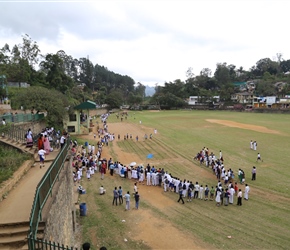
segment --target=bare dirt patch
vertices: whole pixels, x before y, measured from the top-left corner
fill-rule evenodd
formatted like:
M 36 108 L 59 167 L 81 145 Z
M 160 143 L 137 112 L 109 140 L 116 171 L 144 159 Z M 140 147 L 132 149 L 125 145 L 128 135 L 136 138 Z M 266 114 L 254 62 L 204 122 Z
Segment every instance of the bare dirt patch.
M 135 210 L 134 213 L 139 215 L 134 217 L 136 218 L 135 223 L 136 224 L 135 233 L 131 236 L 135 240 L 141 240 L 147 245 L 151 246 L 155 249 L 204 249 L 197 245 L 192 235 L 188 235 L 187 233 L 181 232 L 171 224 L 166 221 L 161 220 L 163 219 L 158 218 L 153 214 L 146 210 L 140 211 Z
M 269 129 L 265 127 L 261 126 L 254 125 L 248 124 L 244 124 L 232 121 L 226 120 L 207 119 L 206 119 L 206 121 L 211 122 L 209 123 L 214 123 L 230 127 L 234 127 L 244 129 L 251 130 L 263 133 L 278 134 L 282 134 L 278 131 Z

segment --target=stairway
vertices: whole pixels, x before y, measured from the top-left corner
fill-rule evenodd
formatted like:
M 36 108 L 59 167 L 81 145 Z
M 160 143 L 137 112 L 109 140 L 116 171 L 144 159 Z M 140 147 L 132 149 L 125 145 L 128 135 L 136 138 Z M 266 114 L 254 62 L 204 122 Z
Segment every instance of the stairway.
M 17 223 L 1 224 L 0 225 L 0 250 L 10 250 L 21 249 L 25 250 L 28 249 L 28 245 L 27 236 L 29 229 L 29 222 L 15 222 Z M 38 238 L 42 238 L 44 232 L 45 224 L 46 223 L 42 222 L 39 224 L 37 236 Z
M 31 148 L 32 147 L 26 147 L 26 143 L 22 141 L 17 141 L 13 139 L 10 139 L 6 137 L 2 137 L 1 140 L 1 141 L 10 145 L 12 145 L 16 148 L 17 148 L 23 152 L 26 153 L 34 154 L 35 152 L 36 147 L 35 146 Z

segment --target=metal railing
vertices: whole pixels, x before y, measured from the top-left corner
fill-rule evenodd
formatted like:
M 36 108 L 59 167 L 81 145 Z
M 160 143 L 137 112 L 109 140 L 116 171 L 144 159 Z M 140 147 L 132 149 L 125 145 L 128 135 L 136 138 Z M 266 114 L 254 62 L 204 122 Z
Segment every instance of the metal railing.
M 4 125 L 8 127 L 9 125 L 9 129 L 6 131 L 2 133 L 2 137 L 4 137 L 8 139 L 13 140 L 19 143 L 26 143 L 27 139 L 26 139 L 25 135 L 27 132 L 27 128 L 26 130 L 25 125 L 19 124 L 15 124 L 11 123 L 8 125 Z M 32 137 L 33 139 L 33 143 L 36 144 L 38 139 L 39 133 L 33 133 Z M 33 126 L 32 129 L 33 131 Z
M 67 157 L 70 142 L 69 137 L 64 146 L 59 153 L 51 165 L 48 170 L 39 183 L 36 189 L 36 191 L 30 217 L 30 229 L 28 235 L 28 245 L 30 250 L 41 249 L 48 249 L 46 248 L 37 248 L 35 244 L 40 244 L 40 242 L 44 243 L 45 241 L 37 239 L 38 226 L 40 221 L 42 221 L 42 212 L 47 200 L 49 196 L 52 196 L 53 187 L 56 181 L 59 180 L 59 175 L 64 166 L 64 163 Z M 68 248 L 47 248 L 50 249 L 70 249 Z M 58 244 L 53 243 L 54 245 Z
M 6 122 L 7 123 L 18 123 L 25 122 L 38 121 L 43 119 L 44 118 L 44 114 L 35 114 L 29 113 L 31 114 L 12 114 L 0 115 L 0 120 L 1 122 L 4 118 Z
M 40 239 L 35 239 L 34 242 L 35 249 L 41 249 L 58 250 L 78 250 L 78 248 L 65 246 L 58 243 L 53 242 Z M 33 248 L 28 248 L 31 249 Z

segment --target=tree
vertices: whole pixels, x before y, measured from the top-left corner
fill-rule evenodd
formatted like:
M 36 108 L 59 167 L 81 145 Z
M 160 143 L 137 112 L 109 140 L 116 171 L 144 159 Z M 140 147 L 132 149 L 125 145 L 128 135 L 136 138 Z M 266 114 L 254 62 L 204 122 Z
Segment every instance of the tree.
M 145 97 L 145 93 L 146 87 L 142 84 L 139 82 L 138 82 L 136 87 L 135 88 L 135 94 L 140 96 L 144 98 Z
M 290 60 L 285 60 L 287 61 L 283 61 L 280 63 L 280 67 L 283 73 L 289 72 L 290 70 Z
M 279 72 L 279 66 L 278 62 L 273 61 L 269 58 L 264 58 L 257 61 L 256 66 L 254 69 L 254 74 L 261 77 L 267 70 L 271 75 L 276 74 Z
M 23 43 L 18 46 L 20 51 L 21 58 L 26 61 L 27 61 L 29 65 L 33 68 L 36 63 L 38 63 L 40 50 L 36 42 L 32 40 L 29 36 L 30 35 L 24 34 L 26 35 L 22 36 L 23 40 Z
M 223 85 L 227 84 L 231 82 L 230 71 L 228 67 L 227 68 L 227 63 L 218 63 L 215 71 L 214 76 L 217 82 L 217 84 L 221 89 L 222 85 Z
M 168 92 L 168 93 L 160 95 L 156 98 L 158 98 L 158 104 L 164 106 L 166 106 L 168 108 L 180 108 L 184 106 L 186 104 L 183 99 L 180 98 L 171 93 Z
M 57 127 L 62 126 L 64 117 L 65 118 L 67 114 L 66 106 L 67 108 L 69 105 L 68 101 L 65 95 L 60 92 L 56 90 L 39 87 L 29 87 L 31 88 L 18 89 L 18 93 L 14 95 L 11 103 L 14 109 L 18 109 L 22 106 L 25 110 L 29 110 L 33 109 L 37 112 L 48 112 L 46 117 L 48 125 Z
M 234 84 L 232 83 L 228 83 L 223 85 L 220 91 L 220 99 L 223 101 L 227 102 L 231 100 L 231 95 L 234 94 Z
M 89 59 L 85 58 L 80 58 L 79 61 L 79 80 L 81 83 L 85 83 L 88 87 L 89 89 L 93 90 L 94 88 L 94 67 L 92 63 Z
M 276 92 L 274 84 L 271 83 L 271 81 L 262 81 L 258 82 L 258 83 L 256 87 L 256 91 L 259 95 L 264 96 L 269 96 L 276 95 Z
M 110 108 L 118 108 L 123 104 L 122 93 L 118 90 L 113 90 L 115 91 L 111 91 L 107 96 L 105 100 L 105 103 L 109 105 Z
M 193 68 L 191 67 L 190 66 L 186 72 L 186 77 L 187 79 L 194 78 Z
M 168 82 L 170 83 L 165 82 L 165 86 L 162 89 L 163 94 L 170 93 L 180 98 L 184 98 L 188 97 L 188 93 L 185 92 L 185 86 L 184 82 L 179 79 L 177 79 L 173 82 Z
M 53 88 L 62 92 L 63 93 L 65 93 L 68 89 L 72 88 L 74 84 L 73 79 L 66 75 L 64 71 L 64 64 L 62 59 L 56 54 L 47 54 L 44 61 L 42 61 L 40 65 L 42 70 L 47 73 L 46 78 L 46 80 L 49 84 L 50 88 Z

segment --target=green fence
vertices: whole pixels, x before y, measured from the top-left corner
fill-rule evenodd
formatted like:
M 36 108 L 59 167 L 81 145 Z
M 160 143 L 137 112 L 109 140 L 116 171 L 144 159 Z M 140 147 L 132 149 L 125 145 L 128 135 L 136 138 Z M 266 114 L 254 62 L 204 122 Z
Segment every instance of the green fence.
M 61 245 L 37 239 L 38 226 L 42 219 L 42 212 L 46 202 L 49 196 L 52 196 L 53 187 L 56 181 L 59 180 L 59 175 L 64 166 L 64 163 L 68 155 L 68 151 L 70 142 L 69 137 L 64 146 L 59 153 L 56 158 L 51 165 L 48 170 L 39 183 L 36 190 L 34 201 L 32 207 L 30 218 L 30 229 L 28 235 L 28 244 L 30 250 L 43 249 L 72 249 L 70 248 L 64 248 Z
M 35 114 L 29 113 L 31 114 L 12 114 L 0 115 L 0 121 L 2 122 L 3 119 L 5 119 L 6 123 L 20 123 L 25 122 L 38 121 L 43 119 L 44 118 L 44 114 Z
M 3 131 L 1 129 L 2 133 L 2 137 L 8 138 L 8 139 L 16 141 L 19 143 L 26 143 L 27 139 L 26 139 L 25 135 L 27 132 L 26 126 L 22 124 L 18 124 L 10 123 L 6 125 L 1 125 L 0 128 L 8 128 Z M 36 146 L 39 134 L 40 133 L 33 133 L 32 138 L 33 136 L 33 142 Z M 33 122 L 31 129 L 34 131 L 34 124 Z

